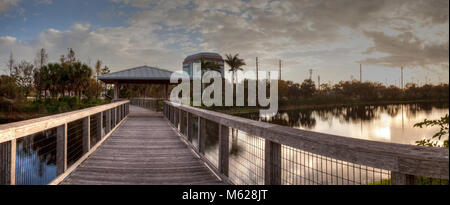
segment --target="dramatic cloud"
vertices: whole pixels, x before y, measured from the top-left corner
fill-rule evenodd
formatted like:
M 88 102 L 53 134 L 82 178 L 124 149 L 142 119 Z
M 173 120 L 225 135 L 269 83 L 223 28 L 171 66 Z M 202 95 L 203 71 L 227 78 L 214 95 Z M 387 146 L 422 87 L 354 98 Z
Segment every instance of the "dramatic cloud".
M 388 55 L 377 58 L 368 58 L 360 62 L 362 63 L 380 65 L 390 67 L 425 67 L 433 65 L 437 65 L 448 69 L 449 55 L 449 46 L 448 42 L 441 44 L 427 44 L 410 32 L 406 32 L 393 36 L 389 36 L 381 32 L 365 32 L 365 35 L 374 41 L 374 46 L 370 47 L 366 52 L 368 54 L 379 52 Z
M 192 53 L 203 51 L 213 51 L 221 54 L 238 53 L 246 59 L 248 68 L 253 70 L 255 57 L 259 56 L 262 67 L 277 67 L 277 59 L 283 59 L 284 71 L 283 78 L 299 81 L 308 75 L 307 69 L 316 69 L 323 79 L 346 79 L 352 74 L 350 70 L 358 63 L 382 67 L 399 67 L 444 68 L 448 74 L 448 29 L 449 5 L 448 0 L 379 0 L 375 1 L 351 0 L 334 0 L 330 1 L 314 0 L 285 0 L 281 1 L 255 0 L 244 1 L 238 0 L 213 0 L 207 1 L 197 0 L 187 1 L 183 0 L 157 1 L 135 0 L 112 0 L 114 7 L 110 10 L 123 14 L 131 7 L 134 11 L 127 16 L 126 25 L 113 27 L 92 27 L 88 24 L 74 22 L 73 27 L 66 30 L 47 29 L 40 32 L 37 38 L 32 40 L 20 40 L 10 36 L 0 36 L 0 61 L 5 61 L 11 51 L 25 58 L 33 58 L 40 47 L 45 47 L 54 61 L 60 55 L 66 53 L 66 48 L 74 48 L 80 58 L 85 61 L 101 59 L 115 70 L 146 64 L 155 65 L 174 70 L 180 69 L 183 58 Z M 0 0 L 0 12 L 9 5 L 17 5 Z M 99 15 L 108 17 L 99 10 Z

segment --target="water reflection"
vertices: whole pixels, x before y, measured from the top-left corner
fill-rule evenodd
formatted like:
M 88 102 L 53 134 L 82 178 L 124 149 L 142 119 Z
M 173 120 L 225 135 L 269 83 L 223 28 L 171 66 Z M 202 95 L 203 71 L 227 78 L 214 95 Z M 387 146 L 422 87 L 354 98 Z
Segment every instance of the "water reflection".
M 426 119 L 437 119 L 449 112 L 448 103 L 432 104 L 403 104 L 381 105 L 359 106 L 346 106 L 315 109 L 281 110 L 275 116 L 268 118 L 260 118 L 259 113 L 238 114 L 238 116 L 261 121 L 297 128 L 349 137 L 372 140 L 408 144 L 415 144 L 415 141 L 425 138 L 429 138 L 440 129 L 436 127 L 418 128 L 414 128 L 413 125 Z
M 17 139 L 16 171 L 16 184 L 47 184 L 56 177 L 56 128 Z

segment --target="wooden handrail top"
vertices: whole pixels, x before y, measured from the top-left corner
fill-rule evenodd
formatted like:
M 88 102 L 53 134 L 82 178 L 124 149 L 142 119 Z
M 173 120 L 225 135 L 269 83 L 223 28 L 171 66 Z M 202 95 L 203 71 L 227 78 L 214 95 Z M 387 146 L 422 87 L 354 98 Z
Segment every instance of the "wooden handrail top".
M 449 148 L 429 147 L 383 142 L 346 137 L 304 130 L 257 121 L 212 111 L 179 104 L 165 100 L 164 103 L 177 108 L 214 122 L 243 131 L 251 135 L 254 135 L 287 146 L 299 149 L 316 154 L 361 165 L 419 176 L 422 176 L 445 179 L 449 179 Z
M 11 123 L 0 125 L 0 143 L 23 137 L 29 135 L 49 129 L 62 125 L 66 123 L 72 122 L 91 115 L 125 104 L 129 103 L 129 100 L 124 100 L 118 102 L 92 107 L 74 111 L 53 115 L 27 120 Z

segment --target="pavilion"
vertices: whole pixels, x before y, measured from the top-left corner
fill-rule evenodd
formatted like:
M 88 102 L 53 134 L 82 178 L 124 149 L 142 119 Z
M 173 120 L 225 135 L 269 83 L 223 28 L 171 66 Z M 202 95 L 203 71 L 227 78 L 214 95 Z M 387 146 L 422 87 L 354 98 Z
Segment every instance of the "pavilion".
M 159 68 L 146 66 L 137 67 L 124 70 L 99 76 L 98 75 L 98 79 L 107 84 L 114 84 L 114 101 L 119 100 L 119 89 L 121 84 L 164 84 L 164 95 L 167 100 L 168 96 L 168 85 L 172 83 L 170 83 L 170 77 L 173 72 L 171 71 Z

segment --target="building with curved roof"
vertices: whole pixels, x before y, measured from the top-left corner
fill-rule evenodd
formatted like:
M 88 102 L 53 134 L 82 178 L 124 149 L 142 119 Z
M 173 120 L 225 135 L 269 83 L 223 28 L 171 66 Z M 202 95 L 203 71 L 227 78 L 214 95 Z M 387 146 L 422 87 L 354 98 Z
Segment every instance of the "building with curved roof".
M 190 76 L 191 77 L 192 77 L 193 71 L 193 64 L 196 63 L 200 63 L 202 58 L 206 61 L 209 62 L 215 62 L 220 68 L 222 77 L 224 74 L 224 61 L 221 55 L 217 53 L 209 52 L 202 52 L 196 54 L 190 55 L 185 58 L 183 62 L 183 71 L 187 72 Z

